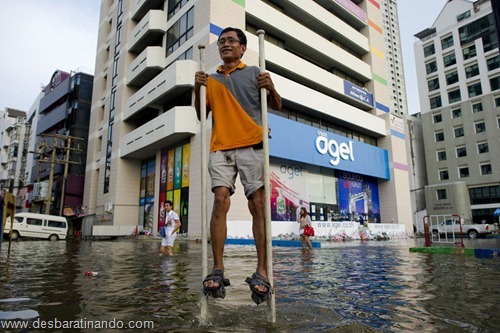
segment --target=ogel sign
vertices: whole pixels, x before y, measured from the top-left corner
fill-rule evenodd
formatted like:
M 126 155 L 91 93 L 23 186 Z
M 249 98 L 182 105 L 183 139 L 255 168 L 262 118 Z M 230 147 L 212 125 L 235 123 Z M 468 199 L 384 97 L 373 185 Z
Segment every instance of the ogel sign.
M 323 155 L 328 153 L 332 157 L 330 160 L 330 164 L 334 166 L 338 166 L 340 159 L 354 161 L 353 142 L 349 140 L 349 143 L 343 142 L 339 144 L 336 140 L 332 139 L 328 140 L 328 134 L 321 131 L 317 131 L 317 137 L 315 141 L 315 147 L 318 153 Z
M 270 156 L 304 163 L 312 165 L 350 172 L 382 179 L 390 179 L 390 174 L 388 158 L 388 151 L 356 140 L 301 123 L 269 113 L 268 120 L 270 129 L 269 152 Z

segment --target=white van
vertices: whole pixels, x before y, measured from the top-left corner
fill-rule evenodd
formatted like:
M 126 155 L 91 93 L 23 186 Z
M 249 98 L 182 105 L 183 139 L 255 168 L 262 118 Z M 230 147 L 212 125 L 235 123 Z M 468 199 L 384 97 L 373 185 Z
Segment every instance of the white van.
M 28 237 L 49 239 L 49 240 L 54 241 L 60 239 L 66 239 L 68 230 L 68 223 L 65 217 L 64 217 L 33 213 L 23 212 L 15 214 L 12 239 L 16 239 L 19 237 Z M 7 221 L 4 231 L 4 236 L 9 237 L 11 225 L 9 221 Z

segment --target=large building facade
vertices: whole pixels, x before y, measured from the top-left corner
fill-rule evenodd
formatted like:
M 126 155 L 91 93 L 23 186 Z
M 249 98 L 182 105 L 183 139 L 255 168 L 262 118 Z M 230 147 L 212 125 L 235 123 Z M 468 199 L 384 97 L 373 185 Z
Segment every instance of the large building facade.
M 25 111 L 18 110 L 10 108 L 6 108 L 0 112 L 0 189 L 4 190 L 16 196 L 19 194 L 20 188 L 24 187 L 26 180 L 26 169 L 28 150 L 30 128 L 27 122 Z
M 412 221 L 404 120 L 393 112 L 388 77 L 390 73 L 381 4 L 375 0 L 342 1 L 282 0 L 265 1 L 251 0 L 212 0 L 208 1 L 164 0 L 134 1 L 108 0 L 102 2 L 88 147 L 84 204 L 88 212 L 97 216 L 97 223 L 139 227 L 154 232 L 163 223 L 160 202 L 171 198 L 182 221 L 182 231 L 199 238 L 201 231 L 201 174 L 200 127 L 193 104 L 194 73 L 198 70 L 199 44 L 205 44 L 206 70 L 212 73 L 220 62 L 216 40 L 222 29 L 230 25 L 246 31 L 249 47 L 242 60 L 249 65 L 258 65 L 258 45 L 257 30 L 264 29 L 266 67 L 283 99 L 283 110 L 269 110 L 271 203 L 274 234 L 296 229 L 295 216 L 299 205 L 306 206 L 323 233 L 328 233 L 333 221 L 365 221 L 406 226 L 408 232 L 412 232 Z M 251 219 L 242 187 L 238 184 L 228 217 L 231 226 L 228 233 L 251 233 Z
M 497 35 L 490 1 L 474 1 L 455 0 L 448 1 L 432 26 L 415 35 L 418 39 L 414 46 L 422 119 L 422 124 L 428 180 L 429 185 L 426 189 L 426 205 L 428 214 L 457 214 L 474 222 L 479 222 L 484 219 L 488 222 L 494 223 L 493 211 L 500 206 L 500 59 Z
M 56 70 L 31 109 L 30 120 L 32 124 L 31 141 L 32 150 L 31 177 L 30 182 L 34 185 L 29 197 L 32 204 L 32 211 L 57 215 L 64 215 L 71 216 L 76 215 L 75 210 L 80 211 L 83 203 L 84 183 L 86 158 L 93 83 L 93 76 L 80 70 L 69 73 L 60 70 Z

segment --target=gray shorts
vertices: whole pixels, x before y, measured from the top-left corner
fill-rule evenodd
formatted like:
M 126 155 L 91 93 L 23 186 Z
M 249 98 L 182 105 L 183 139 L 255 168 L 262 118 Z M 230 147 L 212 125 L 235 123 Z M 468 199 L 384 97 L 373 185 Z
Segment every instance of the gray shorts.
M 218 151 L 210 153 L 208 167 L 211 178 L 213 192 L 215 187 L 225 187 L 229 189 L 231 196 L 235 191 L 235 183 L 238 172 L 245 192 L 245 196 L 249 198 L 260 188 L 264 186 L 264 164 L 263 149 L 255 149 L 252 147 L 247 147 L 230 150 Z

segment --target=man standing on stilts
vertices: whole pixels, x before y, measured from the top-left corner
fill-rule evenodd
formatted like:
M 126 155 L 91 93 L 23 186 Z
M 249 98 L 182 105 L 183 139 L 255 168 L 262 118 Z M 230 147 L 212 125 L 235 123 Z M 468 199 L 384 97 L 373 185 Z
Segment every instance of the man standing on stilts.
M 210 233 L 214 263 L 212 272 L 203 281 L 204 293 L 216 298 L 225 298 L 225 288 L 230 282 L 224 276 L 223 252 L 227 230 L 227 213 L 230 207 L 230 196 L 235 192 L 235 181 L 238 173 L 244 188 L 253 222 L 253 232 L 257 253 L 257 265 L 256 272 L 246 280 L 252 291 L 252 299 L 258 304 L 264 302 L 271 291 L 267 273 L 266 235 L 264 205 L 266 199 L 264 195 L 264 160 L 262 146 L 263 141 L 260 102 L 260 89 L 264 88 L 268 91 L 267 98 L 270 107 L 277 110 L 281 109 L 281 97 L 276 90 L 269 74 L 260 72 L 257 66 L 246 66 L 241 60 L 247 48 L 247 40 L 245 34 L 239 29 L 228 27 L 222 31 L 217 42 L 222 65 L 218 67 L 217 72 L 210 75 L 200 70 L 195 76 L 195 104 L 198 116 L 200 118 L 200 86 L 206 86 L 206 98 L 207 112 L 212 111 L 213 124 L 210 145 L 209 168 L 214 196 L 214 204 L 210 224 Z

